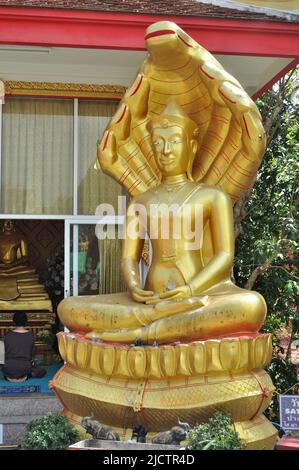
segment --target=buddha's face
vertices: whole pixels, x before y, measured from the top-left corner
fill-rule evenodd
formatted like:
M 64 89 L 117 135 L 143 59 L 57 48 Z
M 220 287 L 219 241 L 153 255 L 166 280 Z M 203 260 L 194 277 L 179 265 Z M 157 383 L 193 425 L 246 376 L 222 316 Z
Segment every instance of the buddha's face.
M 174 176 L 187 173 L 188 166 L 190 158 L 193 158 L 197 147 L 191 144 L 196 141 L 190 139 L 185 131 L 181 127 L 174 125 L 174 126 L 162 128 L 158 127 L 153 129 L 152 137 L 152 141 L 157 165 L 163 176 Z
M 5 220 L 3 226 L 3 231 L 6 232 L 10 232 L 14 230 L 14 224 L 12 220 Z

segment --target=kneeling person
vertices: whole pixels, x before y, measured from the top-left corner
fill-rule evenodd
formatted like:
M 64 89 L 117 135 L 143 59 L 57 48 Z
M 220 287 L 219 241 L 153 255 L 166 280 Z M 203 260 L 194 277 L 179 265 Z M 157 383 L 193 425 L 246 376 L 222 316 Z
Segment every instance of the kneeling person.
M 5 335 L 4 343 L 5 347 L 5 363 L 3 367 L 3 373 L 6 380 L 13 382 L 22 382 L 34 376 L 40 378 L 46 374 L 46 370 L 40 367 L 35 366 L 33 361 L 35 345 L 34 344 L 34 337 L 32 332 L 27 330 L 25 327 L 27 323 L 27 317 L 26 313 L 22 311 L 19 311 L 14 314 L 13 319 L 16 328 Z

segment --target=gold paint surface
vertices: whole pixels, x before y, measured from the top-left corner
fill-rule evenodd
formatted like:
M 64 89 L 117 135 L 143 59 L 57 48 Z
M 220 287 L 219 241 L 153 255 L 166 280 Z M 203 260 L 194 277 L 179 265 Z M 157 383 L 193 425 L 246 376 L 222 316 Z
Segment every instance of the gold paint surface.
M 91 340 L 87 340 L 84 336 L 61 332 L 57 335 L 60 353 L 64 361 L 77 369 L 86 370 L 94 374 L 116 377 L 139 378 L 150 378 L 155 379 L 180 376 L 191 377 L 200 374 L 207 374 L 223 372 L 230 372 L 243 370 L 260 370 L 268 364 L 272 350 L 271 335 L 267 334 L 226 338 L 215 340 L 197 341 L 186 344 L 179 344 L 155 346 L 130 346 L 114 344 L 97 343 Z
M 233 421 L 248 421 L 263 413 L 270 402 L 274 388 L 270 378 L 265 371 L 245 372 L 201 375 L 190 377 L 179 377 L 163 379 L 148 379 L 144 381 L 136 379 L 109 378 L 90 373 L 82 370 L 77 370 L 72 366 L 66 365 L 54 378 L 52 385 L 66 408 L 76 415 L 85 416 L 92 412 L 95 419 L 103 423 L 118 427 L 123 426 L 123 419 L 126 415 L 126 427 L 133 427 L 136 422 L 146 422 L 148 431 L 160 431 L 170 429 L 176 422 L 178 416 L 192 426 L 207 419 L 217 410 L 221 410 L 232 416 Z

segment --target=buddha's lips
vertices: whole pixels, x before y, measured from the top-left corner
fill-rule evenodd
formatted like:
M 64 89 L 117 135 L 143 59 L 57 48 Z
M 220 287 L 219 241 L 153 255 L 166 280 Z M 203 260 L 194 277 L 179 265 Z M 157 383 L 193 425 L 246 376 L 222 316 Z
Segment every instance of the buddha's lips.
M 168 159 L 160 159 L 160 164 L 161 162 L 163 166 L 173 163 L 175 160 L 174 158 L 170 159 L 172 158 Z
M 158 37 L 160 36 L 172 34 L 176 35 L 177 34 L 177 37 L 187 46 L 192 48 L 193 46 L 189 44 L 178 34 L 174 31 L 172 30 L 160 30 L 158 31 L 152 32 L 145 36 L 145 40 L 147 40 L 154 37 Z

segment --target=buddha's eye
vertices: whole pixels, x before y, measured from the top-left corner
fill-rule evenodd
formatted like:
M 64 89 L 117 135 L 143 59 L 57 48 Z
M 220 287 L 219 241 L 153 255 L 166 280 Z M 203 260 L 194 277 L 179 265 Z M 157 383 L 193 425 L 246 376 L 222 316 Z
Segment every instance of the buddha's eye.
M 154 140 L 153 143 L 154 145 L 158 146 L 162 145 L 162 141 L 158 139 L 156 140 Z
M 179 139 L 174 139 L 170 142 L 173 144 L 177 144 L 181 143 L 181 140 Z

